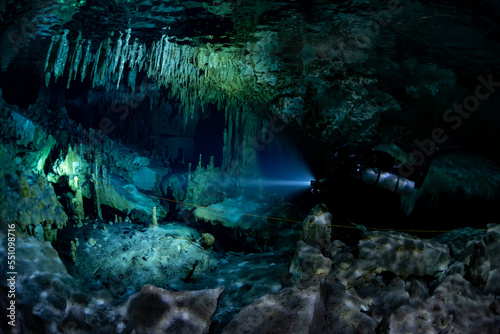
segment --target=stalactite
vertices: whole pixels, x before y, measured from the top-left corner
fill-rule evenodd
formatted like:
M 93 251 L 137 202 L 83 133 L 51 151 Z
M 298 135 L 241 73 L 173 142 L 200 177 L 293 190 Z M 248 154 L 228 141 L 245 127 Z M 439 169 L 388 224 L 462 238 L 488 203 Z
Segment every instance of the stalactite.
M 128 57 L 129 66 L 131 69 L 135 69 L 136 67 L 136 56 L 138 48 L 138 40 L 139 39 L 135 38 L 134 42 L 130 50 Z
M 233 133 L 235 126 L 235 122 L 234 113 L 230 112 L 228 107 L 226 105 L 226 128 L 224 131 L 224 135 L 223 158 L 223 168 L 226 168 L 231 160 L 233 159 Z
M 73 80 L 76 80 L 76 78 L 78 71 L 78 67 L 79 67 L 83 52 L 82 51 L 85 40 L 82 40 L 81 32 L 79 32 L 79 35 L 77 39 L 77 44 L 75 58 L 74 58 L 72 67 L 74 72 L 74 75 Z
M 88 40 L 87 47 L 86 49 L 84 58 L 81 71 L 81 81 L 82 83 L 86 75 L 88 65 L 92 56 L 91 51 L 90 52 L 92 41 L 90 40 Z M 75 75 L 76 77 L 76 72 Z
M 58 43 L 60 39 L 60 35 L 53 35 L 51 39 L 51 44 L 50 44 L 46 59 L 45 67 L 46 77 L 46 86 L 48 87 L 53 69 L 53 60 L 51 60 L 52 53 L 54 45 Z
M 53 35 L 51 38 L 51 42 L 49 48 L 46 58 L 45 66 L 44 68 L 45 72 L 49 71 L 50 58 L 51 58 L 52 51 L 54 44 L 58 42 L 60 37 L 59 35 Z
M 110 84 L 110 80 L 112 75 L 112 71 L 110 71 L 112 65 L 113 59 L 113 54 L 112 41 L 109 37 L 104 44 L 104 55 L 102 58 L 102 63 L 99 69 L 98 74 L 99 86 L 105 86 L 107 91 L 111 88 Z
M 67 38 L 69 31 L 68 29 L 65 29 L 63 35 L 60 40 L 58 49 L 57 56 L 54 67 L 54 77 L 56 81 L 61 76 L 62 76 L 65 68 L 68 56 L 69 48 L 69 44 Z
M 241 125 L 240 121 L 241 117 L 240 112 L 236 111 L 235 112 L 234 130 L 234 146 L 235 150 L 234 157 L 236 159 L 241 159 L 241 150 L 240 143 Z
M 91 71 L 92 81 L 92 87 L 95 88 L 96 86 L 96 80 L 98 69 L 98 67 L 99 61 L 101 57 L 101 53 L 103 46 L 102 42 L 99 47 L 95 56 L 93 67 Z
M 151 51 L 148 58 L 149 58 L 149 65 L 147 68 L 147 73 L 148 77 L 151 77 L 153 72 L 153 59 L 152 61 L 153 56 L 152 56 L 156 50 L 156 42 L 153 42 L 152 46 L 151 47 Z
M 226 127 L 223 132 L 223 137 L 222 160 L 222 168 L 224 169 L 228 164 L 230 157 L 230 140 L 227 127 Z
M 157 47 L 154 54 L 154 72 L 156 73 L 161 72 L 161 68 L 160 66 L 162 58 L 163 50 L 163 42 L 165 38 L 165 35 L 163 35 L 159 42 L 158 41 L 156 45 Z
M 272 96 L 266 97 L 256 89 L 256 81 L 253 69 L 247 61 L 243 61 L 239 53 L 232 51 L 221 51 L 210 45 L 199 46 L 181 45 L 171 41 L 166 34 L 148 47 L 136 38 L 131 45 L 130 40 L 132 31 L 127 29 L 126 34 L 120 33 L 113 43 L 112 35 L 100 43 L 92 53 L 92 40 L 77 40 L 75 49 L 71 54 L 68 69 L 69 74 L 68 83 L 76 78 L 78 71 L 81 71 L 81 82 L 89 75 L 93 87 L 103 87 L 108 91 L 120 87 L 124 73 L 128 75 L 126 84 L 134 91 L 137 72 L 145 72 L 157 85 L 168 87 L 166 97 L 178 100 L 186 123 L 197 111 L 204 112 L 206 104 L 214 104 L 220 109 L 225 109 L 226 124 L 228 124 L 229 114 L 259 110 L 259 104 L 265 105 Z M 62 75 L 65 68 L 65 58 L 68 54 L 67 30 L 62 34 L 54 35 L 47 56 L 45 69 L 47 84 L 52 75 L 57 78 Z M 239 135 L 241 119 L 237 117 L 233 121 L 235 129 L 227 134 L 236 148 L 242 141 Z M 54 52 L 57 48 L 57 57 Z M 156 98 L 150 94 L 151 99 Z
M 81 49 L 82 45 L 81 38 L 82 40 L 81 30 L 76 40 L 76 44 L 75 48 L 70 57 L 68 62 L 69 66 L 69 72 L 67 84 L 67 89 L 69 89 L 71 81 L 73 80 L 73 71 L 75 73 L 74 77 L 76 77 L 79 61 L 80 63 L 81 55 Z
M 138 54 L 137 56 L 138 70 L 141 72 L 145 64 L 144 55 L 146 52 L 146 46 L 141 44 L 139 48 Z
M 116 48 L 114 51 L 114 57 L 111 68 L 112 68 L 111 72 L 114 73 L 115 73 L 116 67 L 118 65 L 120 56 L 121 56 L 122 42 L 123 44 L 122 39 L 123 33 L 121 32 L 119 32 L 120 36 L 118 39 L 117 43 Z
M 160 76 L 163 76 L 168 68 L 168 61 L 170 60 L 169 55 L 170 57 L 170 46 L 171 42 L 170 44 L 167 38 L 166 40 L 166 35 L 161 38 L 165 40 L 162 51 L 162 58 L 161 63 Z
M 137 70 L 135 69 L 130 69 L 128 75 L 128 85 L 132 90 L 132 92 L 135 92 L 136 84 Z
M 117 83 L 117 88 L 119 88 L 120 80 L 123 74 L 125 63 L 128 57 L 129 45 L 130 36 L 131 32 L 130 28 L 126 30 L 127 35 L 126 33 L 125 41 L 120 57 L 119 63 L 119 67 Z

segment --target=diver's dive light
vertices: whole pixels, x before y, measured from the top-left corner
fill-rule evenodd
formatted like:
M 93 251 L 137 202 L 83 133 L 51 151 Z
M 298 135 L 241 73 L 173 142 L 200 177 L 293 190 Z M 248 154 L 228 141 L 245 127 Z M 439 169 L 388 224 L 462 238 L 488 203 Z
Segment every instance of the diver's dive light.
M 315 180 L 311 180 L 310 183 L 311 189 L 311 193 L 316 193 L 317 189 L 316 187 L 317 183 L 317 181 Z
M 319 180 L 311 180 L 310 183 L 311 189 L 311 193 L 316 194 L 318 194 L 324 192 L 326 189 L 326 179 L 323 179 Z

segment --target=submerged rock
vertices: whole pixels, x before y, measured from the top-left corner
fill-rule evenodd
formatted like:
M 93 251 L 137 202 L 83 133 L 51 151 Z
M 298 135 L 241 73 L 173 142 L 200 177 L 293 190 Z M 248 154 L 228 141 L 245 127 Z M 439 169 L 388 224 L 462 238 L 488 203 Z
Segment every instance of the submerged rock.
M 447 246 L 439 243 L 418 238 L 407 234 L 396 232 L 386 232 L 373 231 L 364 234 L 358 245 L 359 249 L 359 259 L 364 262 L 372 264 L 373 268 L 379 272 L 386 271 L 392 271 L 395 275 L 405 279 L 411 276 L 416 276 L 432 275 L 446 270 L 451 260 L 450 252 Z
M 404 233 L 380 231 L 364 232 L 356 248 L 348 247 L 339 240 L 331 241 L 326 249 L 320 233 L 308 233 L 312 230 L 305 227 L 302 239 L 297 244 L 296 253 L 289 269 L 294 285 L 264 296 L 244 308 L 225 329 L 224 333 L 327 333 L 467 333 L 471 328 L 477 333 L 497 333 L 500 328 L 500 304 L 492 293 L 497 286 L 495 258 L 498 241 L 497 225 L 492 225 L 482 239 L 474 239 L 467 244 L 457 244 L 460 250 L 458 258 L 453 258 L 448 245 L 432 240 L 423 239 Z M 331 217 L 326 207 L 315 207 L 306 219 L 306 223 L 329 221 L 324 219 L 325 215 Z
M 140 211 L 150 216 L 152 215 L 152 208 L 155 207 L 159 208 L 159 217 L 163 219 L 166 215 L 166 211 L 160 204 L 159 200 L 153 196 L 149 196 L 139 191 L 139 189 L 134 185 L 127 182 L 121 178 L 115 175 L 110 176 L 109 184 L 100 188 L 100 198 L 101 204 L 105 204 L 124 212 L 130 212 L 135 209 Z
M 466 277 L 473 283 L 487 293 L 491 293 L 496 295 L 500 294 L 500 225 L 492 223 L 482 239 L 469 243 L 466 252 L 470 255 L 465 259 L 466 269 Z
M 127 330 L 131 330 L 137 333 L 177 333 L 204 334 L 208 332 L 212 317 L 217 307 L 219 298 L 224 288 L 211 289 L 198 291 L 187 291 L 173 292 L 150 285 L 145 285 L 140 292 L 130 298 L 127 304 L 126 318 Z
M 49 243 L 30 237 L 16 239 L 16 265 L 19 269 L 16 278 L 15 290 L 16 296 L 16 328 L 22 328 L 27 333 L 43 332 L 52 333 L 95 333 L 99 332 L 128 333 L 159 333 L 165 331 L 175 333 L 192 333 L 203 334 L 207 333 L 224 287 L 194 291 L 183 291 L 173 292 L 150 285 L 144 285 L 140 291 L 124 300 L 113 299 L 108 290 L 88 290 L 69 274 L 54 248 Z M 6 256 L 5 234 L 0 233 L 0 255 Z M 0 264 L 2 282 L 6 282 L 6 268 Z M 0 329 L 8 330 L 2 322 Z M 7 291 L 7 287 L 2 284 L 1 289 Z M 7 307 L 2 300 L 1 305 Z
M 478 289 L 457 273 L 448 277 L 438 286 L 430 297 L 416 304 L 403 306 L 391 315 L 388 334 L 413 333 L 427 333 L 431 334 L 446 333 L 480 333 L 489 334 L 498 333 L 500 326 L 500 318 L 491 306 L 495 303 L 495 298 L 492 294 L 488 295 Z
M 235 334 L 244 333 L 253 334 L 268 333 L 279 334 L 320 333 L 324 320 L 324 308 L 325 288 L 323 283 L 319 279 L 306 286 L 297 286 L 284 289 L 276 294 L 265 295 L 243 309 L 224 329 L 223 334 Z
M 0 144 L 0 158 L 2 165 L 0 172 L 0 225 L 6 232 L 7 228 L 7 224 L 15 224 L 20 231 L 29 235 L 42 239 L 52 241 L 56 240 L 58 230 L 63 228 L 66 224 L 68 217 L 63 207 L 58 200 L 52 184 L 40 175 L 36 175 L 30 170 L 26 168 L 20 163 L 20 159 L 15 157 L 6 147 Z
M 218 265 L 218 260 L 211 249 L 204 249 L 203 245 L 197 242 L 201 239 L 201 234 L 195 230 L 181 225 L 168 224 L 153 228 L 148 228 L 124 222 L 107 226 L 105 230 L 96 229 L 89 232 L 81 238 L 91 237 L 96 241 L 94 247 L 87 244 L 79 246 L 76 255 L 76 266 L 72 269 L 77 277 L 81 277 L 88 281 L 98 281 L 116 297 L 126 295 L 139 290 L 143 285 L 152 284 L 159 287 L 182 290 L 186 283 L 194 282 L 201 276 L 207 275 Z

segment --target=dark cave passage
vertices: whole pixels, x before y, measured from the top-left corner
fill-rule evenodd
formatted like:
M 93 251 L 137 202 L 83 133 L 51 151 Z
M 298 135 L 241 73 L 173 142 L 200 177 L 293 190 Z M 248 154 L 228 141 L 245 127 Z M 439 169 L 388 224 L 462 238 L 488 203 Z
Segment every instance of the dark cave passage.
M 209 105 L 206 110 L 207 116 L 201 117 L 196 126 L 196 133 L 194 138 L 194 142 L 197 152 L 202 155 L 202 164 L 206 165 L 210 162 L 210 157 L 214 156 L 214 163 L 216 167 L 221 166 L 223 157 L 222 154 L 222 148 L 224 144 L 223 139 L 223 134 L 226 127 L 224 117 L 224 112 L 217 110 L 215 105 Z

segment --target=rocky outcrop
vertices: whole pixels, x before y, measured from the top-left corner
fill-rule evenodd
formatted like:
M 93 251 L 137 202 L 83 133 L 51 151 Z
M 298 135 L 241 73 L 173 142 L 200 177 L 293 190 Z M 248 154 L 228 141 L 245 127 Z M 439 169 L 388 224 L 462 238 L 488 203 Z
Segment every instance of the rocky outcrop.
M 107 290 L 88 290 L 82 287 L 76 279 L 69 275 L 57 253 L 49 243 L 30 237 L 16 239 L 16 266 L 18 270 L 15 287 L 16 316 L 15 320 L 16 328 L 23 328 L 25 332 L 30 333 L 42 331 L 50 333 L 72 333 L 83 332 L 156 333 L 164 332 L 175 333 L 189 333 L 204 334 L 208 332 L 212 317 L 216 310 L 223 287 L 194 291 L 183 291 L 173 292 L 150 285 L 145 285 L 138 293 L 128 296 L 125 301 L 113 299 Z M 5 259 L 7 247 L 5 243 L 7 239 L 5 234 L 0 233 L 0 253 Z M 7 282 L 5 262 L 0 265 L 2 282 Z M 13 327 L 7 327 L 3 321 L 0 329 L 7 331 Z M 2 284 L 1 290 L 6 292 L 9 288 Z M 0 305 L 6 308 L 3 297 Z
M 460 229 L 429 241 L 403 233 L 374 231 L 364 233 L 356 247 L 348 246 L 339 240 L 331 241 L 327 247 L 325 236 L 314 242 L 312 235 L 323 236 L 318 230 L 311 234 L 311 227 L 305 229 L 288 272 L 282 276 L 282 285 L 276 280 L 285 268 L 279 255 L 269 254 L 265 256 L 237 254 L 224 260 L 218 274 L 205 281 L 199 279 L 211 269 L 203 258 L 210 250 L 195 244 L 201 237 L 196 231 L 179 226 L 134 230 L 132 225 L 112 225 L 83 242 L 83 238 L 75 252 L 79 270 L 100 273 L 116 273 L 105 288 L 83 286 L 69 274 L 50 243 L 29 237 L 16 239 L 16 247 L 19 271 L 16 287 L 19 326 L 44 328 L 48 331 L 93 331 L 98 330 L 145 333 L 165 332 L 206 334 L 210 327 L 225 334 L 250 333 L 326 333 L 330 334 L 381 333 L 466 333 L 472 330 L 478 333 L 497 333 L 500 329 L 500 300 L 495 295 L 499 288 L 496 262 L 500 225 L 490 225 L 487 231 L 465 232 L 473 237 L 466 241 Z M 126 283 L 124 278 L 142 271 L 158 278 L 164 261 L 180 263 L 178 267 L 172 266 L 164 273 L 177 272 L 183 280 L 192 279 L 196 288 L 207 284 L 228 285 L 231 294 L 222 298 L 222 287 L 192 291 L 172 291 L 146 284 L 132 288 L 138 293 L 124 289 L 136 279 Z M 109 237 L 121 232 L 125 233 L 116 240 L 138 239 L 136 248 L 132 242 L 121 243 L 131 258 L 115 258 L 100 251 L 110 244 Z M 319 222 L 326 228 L 331 228 L 331 214 L 321 205 L 312 210 L 306 223 Z M 109 262 L 92 269 L 86 259 L 93 257 Z M 6 239 L 3 235 L 0 249 L 6 253 Z M 270 280 L 261 274 L 266 271 L 275 278 Z M 224 299 L 222 309 L 218 310 L 219 298 Z M 452 253 L 446 243 L 455 243 Z M 159 285 L 173 284 L 158 280 Z M 113 296 L 123 296 L 119 303 Z M 122 268 L 138 268 L 128 272 Z M 155 237 L 160 238 L 148 248 Z
M 11 150 L 0 144 L 0 159 L 2 162 L 2 167 L 0 170 L 0 226 L 6 230 L 6 225 L 12 223 L 16 223 L 18 229 L 30 235 L 46 240 L 53 241 L 56 239 L 58 230 L 64 227 L 68 219 L 63 207 L 58 200 L 52 184 L 46 180 L 43 176 L 34 174 L 31 170 L 25 168 L 21 162 L 21 158 L 16 157 Z
M 355 248 L 349 247 L 337 239 L 325 247 L 323 233 L 314 230 L 318 240 L 314 241 L 311 233 L 312 227 L 326 229 L 331 228 L 331 215 L 324 206 L 320 205 L 313 209 L 305 221 L 302 239 L 298 242 L 295 256 L 289 269 L 294 285 L 274 294 L 264 296 L 244 308 L 225 329 L 225 333 L 261 333 L 258 328 L 263 328 L 272 333 L 406 333 L 465 333 L 471 331 L 483 333 L 497 333 L 500 328 L 499 300 L 491 292 L 495 293 L 499 287 L 495 257 L 499 238 L 498 225 L 491 226 L 484 236 L 471 240 L 451 253 L 447 244 L 436 240 L 421 239 L 404 233 L 375 231 L 364 233 Z M 306 227 L 313 222 L 318 222 L 323 225 Z M 452 242 L 453 236 L 447 236 L 444 240 Z

